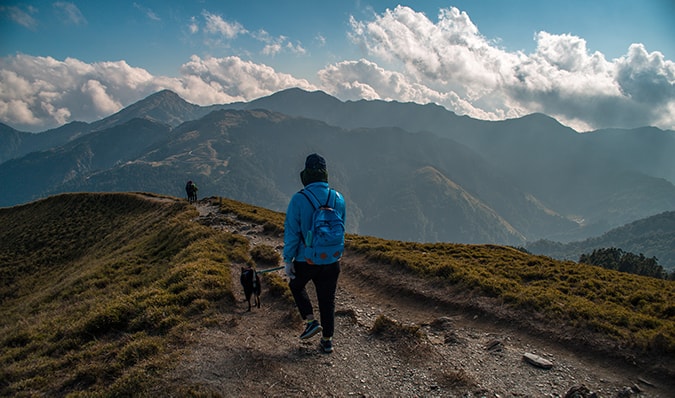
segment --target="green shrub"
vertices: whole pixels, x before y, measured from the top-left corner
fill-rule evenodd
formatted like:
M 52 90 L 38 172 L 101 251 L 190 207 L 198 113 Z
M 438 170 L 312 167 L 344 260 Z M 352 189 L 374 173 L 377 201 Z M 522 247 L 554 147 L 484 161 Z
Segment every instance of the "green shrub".
M 269 266 L 275 266 L 281 263 L 282 259 L 280 254 L 272 247 L 268 245 L 261 244 L 256 246 L 250 251 L 250 255 L 256 263 Z

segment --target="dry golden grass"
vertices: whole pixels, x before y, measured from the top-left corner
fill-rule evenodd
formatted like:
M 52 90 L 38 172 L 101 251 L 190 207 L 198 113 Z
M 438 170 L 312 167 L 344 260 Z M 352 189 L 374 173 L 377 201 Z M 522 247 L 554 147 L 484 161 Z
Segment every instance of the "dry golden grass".
M 375 321 L 369 332 L 382 338 L 395 339 L 401 339 L 420 340 L 423 336 L 419 325 L 406 325 L 396 320 L 390 318 L 384 315 L 380 315 Z
M 219 307 L 233 305 L 232 278 L 229 269 L 229 261 L 250 261 L 247 241 L 241 237 L 220 233 L 191 221 L 198 214 L 188 203 L 169 198 L 149 198 L 134 194 L 66 194 L 18 207 L 0 210 L 0 222 L 5 226 L 0 233 L 1 272 L 0 297 L 2 304 L 0 308 L 0 396 L 43 394 L 67 395 L 82 392 L 124 396 L 151 388 L 152 382 L 184 345 L 190 330 L 210 322 Z
M 223 198 L 219 198 L 218 201 L 221 213 L 233 213 L 243 220 L 252 222 L 263 226 L 266 233 L 283 233 L 284 229 L 284 222 L 285 214 L 266 209 L 229 199 Z
M 619 344 L 647 351 L 675 353 L 675 282 L 629 274 L 578 263 L 558 261 L 547 257 L 531 255 L 509 247 L 493 245 L 426 244 L 390 241 L 364 236 L 351 236 L 349 246 L 353 251 L 364 254 L 373 261 L 396 266 L 422 277 L 436 278 L 459 288 L 481 295 L 500 299 L 507 306 L 519 311 L 524 316 L 534 316 L 548 323 L 602 334 Z

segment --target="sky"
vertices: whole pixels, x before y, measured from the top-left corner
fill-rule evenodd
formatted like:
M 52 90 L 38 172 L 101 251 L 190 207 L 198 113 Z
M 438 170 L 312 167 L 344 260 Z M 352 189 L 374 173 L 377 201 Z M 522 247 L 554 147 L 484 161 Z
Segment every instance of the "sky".
M 438 104 L 453 112 L 478 119 L 501 120 L 541 112 L 580 132 L 606 128 L 634 128 L 648 125 L 675 131 L 675 0 L 425 0 L 402 2 L 355 0 L 326 1 L 312 0 L 194 0 L 78 1 L 0 0 L 0 121 L 20 131 L 40 132 L 74 121 L 94 122 L 158 91 L 169 88 L 190 103 L 204 105 L 249 101 L 292 87 L 323 91 L 344 101 L 364 99 Z

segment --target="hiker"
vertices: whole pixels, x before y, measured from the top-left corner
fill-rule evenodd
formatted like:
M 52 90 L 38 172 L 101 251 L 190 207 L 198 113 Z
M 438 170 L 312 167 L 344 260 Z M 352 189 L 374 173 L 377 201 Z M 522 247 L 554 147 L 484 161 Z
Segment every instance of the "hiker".
M 286 274 L 289 278 L 289 286 L 300 314 L 305 323 L 305 328 L 299 338 L 307 339 L 321 332 L 320 348 L 326 353 L 333 352 L 333 342 L 335 314 L 335 298 L 340 267 L 340 259 L 344 245 L 345 202 L 343 196 L 329 186 L 325 159 L 316 153 L 306 157 L 305 168 L 300 174 L 304 189 L 294 194 L 290 201 L 286 212 L 283 256 Z M 310 252 L 311 240 L 310 232 L 314 226 L 315 210 L 323 205 L 331 208 L 334 219 L 340 222 L 338 250 L 332 247 L 330 251 L 334 255 L 314 257 Z M 314 316 L 312 303 L 305 287 L 310 280 L 315 286 L 320 316 L 320 323 Z
M 195 183 L 191 180 L 190 179 L 187 183 L 185 188 L 189 203 L 193 203 L 197 201 L 197 194 L 198 188 Z

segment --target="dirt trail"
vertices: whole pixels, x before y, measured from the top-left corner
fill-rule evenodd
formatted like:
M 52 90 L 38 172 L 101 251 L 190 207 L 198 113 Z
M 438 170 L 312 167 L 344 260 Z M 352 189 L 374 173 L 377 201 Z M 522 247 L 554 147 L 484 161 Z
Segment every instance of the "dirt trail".
M 543 338 L 529 335 L 526 330 L 488 319 L 483 312 L 470 313 L 442 299 L 448 292 L 348 254 L 343 259 L 337 298 L 337 316 L 334 354 L 322 354 L 318 348 L 318 337 L 302 342 L 297 337 L 302 327 L 294 305 L 285 299 L 272 297 L 267 290 L 263 279 L 262 308 L 247 312 L 242 291 L 237 291 L 238 307 L 233 312 L 224 314 L 223 326 L 202 330 L 176 374 L 176 384 L 187 379 L 191 385 L 202 385 L 204 393 L 230 397 L 485 397 L 563 397 L 573 387 L 582 385 L 600 397 L 674 397 L 675 382 L 668 385 L 644 375 L 640 369 L 597 356 L 581 354 Z M 281 249 L 282 237 L 263 234 L 261 228 L 217 212 L 216 208 L 202 202 L 197 207 L 200 212 L 200 222 L 248 237 L 252 245 L 263 244 Z M 372 326 L 381 314 L 399 326 L 397 333 L 372 334 Z M 523 353 L 534 353 L 552 362 L 552 369 L 541 369 L 523 361 Z M 233 276 L 240 273 L 236 263 L 232 267 Z

